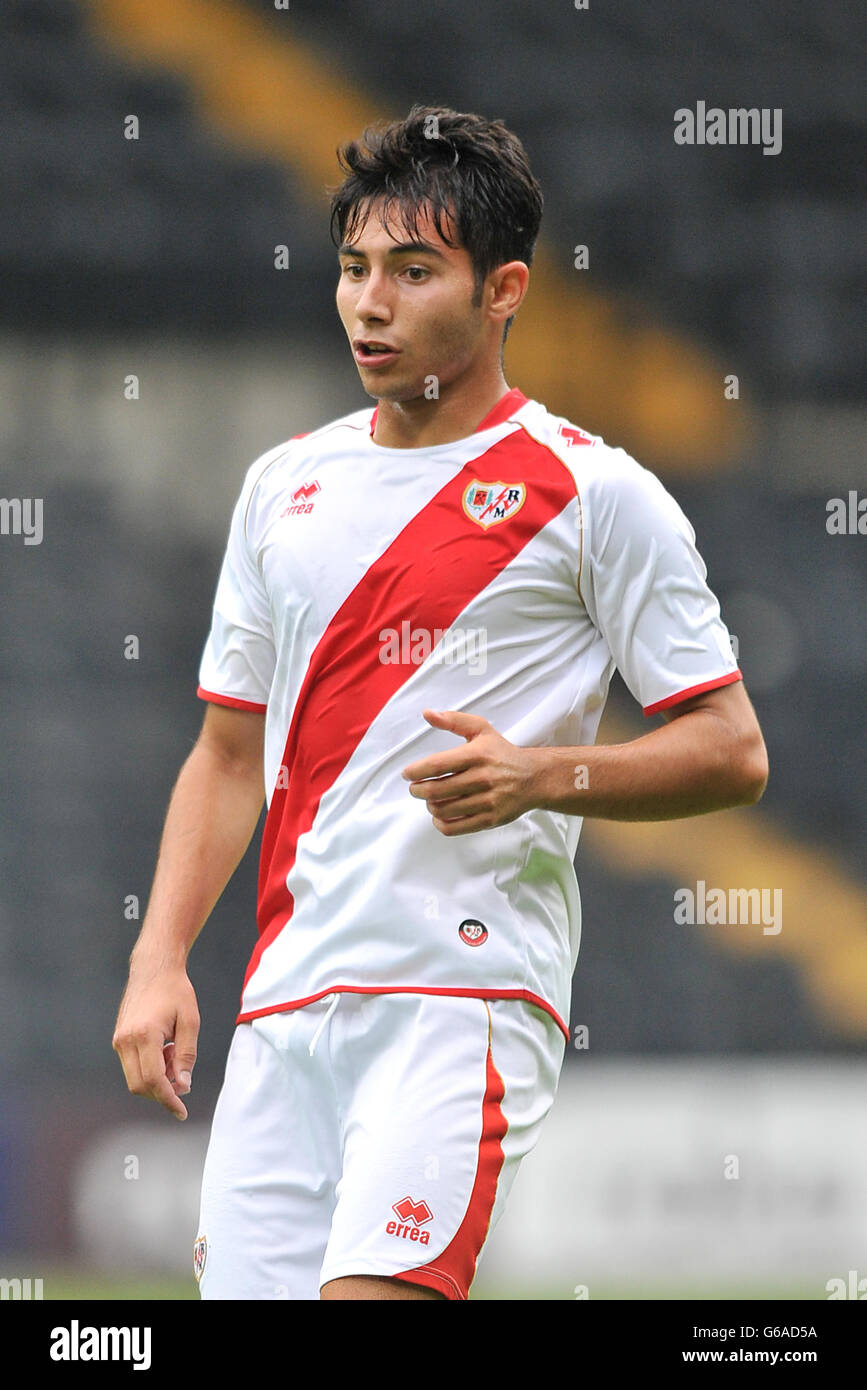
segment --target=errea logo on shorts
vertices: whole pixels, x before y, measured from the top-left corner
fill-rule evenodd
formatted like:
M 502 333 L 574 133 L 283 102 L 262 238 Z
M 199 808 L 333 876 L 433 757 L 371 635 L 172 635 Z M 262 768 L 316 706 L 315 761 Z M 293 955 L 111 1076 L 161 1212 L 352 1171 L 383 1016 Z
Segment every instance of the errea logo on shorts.
M 400 1222 L 391 1220 L 387 1223 L 386 1232 L 397 1237 L 412 1240 L 427 1245 L 430 1237 L 429 1231 L 421 1228 L 433 1219 L 433 1214 L 426 1201 L 415 1202 L 409 1195 L 397 1202 L 392 1208 L 399 1218 Z

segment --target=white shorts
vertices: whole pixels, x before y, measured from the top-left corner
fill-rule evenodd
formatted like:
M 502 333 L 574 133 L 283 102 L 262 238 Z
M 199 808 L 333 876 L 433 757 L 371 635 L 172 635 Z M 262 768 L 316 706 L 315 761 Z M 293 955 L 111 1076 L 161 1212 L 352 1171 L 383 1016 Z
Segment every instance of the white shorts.
M 318 1299 L 321 1285 L 344 1276 L 371 1275 L 401 1279 L 436 1290 L 450 1300 L 466 1299 L 486 1237 L 500 1216 L 522 1157 L 532 1149 L 555 1095 L 565 1047 L 564 1033 L 544 1011 L 524 1001 L 418 994 L 340 992 L 288 1013 L 277 1013 L 236 1027 L 205 1164 L 195 1265 L 202 1299 Z

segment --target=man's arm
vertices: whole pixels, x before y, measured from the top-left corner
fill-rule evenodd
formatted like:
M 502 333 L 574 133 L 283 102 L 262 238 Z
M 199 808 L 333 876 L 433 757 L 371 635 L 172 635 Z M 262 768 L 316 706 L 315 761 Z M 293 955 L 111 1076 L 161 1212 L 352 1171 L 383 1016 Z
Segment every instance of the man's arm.
M 764 790 L 768 773 L 767 754 L 759 725 L 741 681 L 692 698 L 664 713 L 666 725 L 626 744 L 568 748 L 519 748 L 505 740 L 486 720 L 465 713 L 424 711 L 430 724 L 465 737 L 466 745 L 420 760 L 403 770 L 412 795 L 426 800 L 436 828 L 448 837 L 508 823 L 527 811 L 538 808 L 569 814 L 619 820 L 655 821 L 690 816 L 758 801 Z
M 182 1120 L 188 1113 L 179 1097 L 189 1091 L 199 1026 L 196 998 L 186 971 L 186 956 L 250 843 L 264 800 L 263 765 L 264 713 L 208 704 L 198 740 L 182 768 L 170 800 L 151 895 L 142 928 L 131 957 L 129 979 L 119 1010 L 113 1041 L 131 1092 L 155 1099 Z

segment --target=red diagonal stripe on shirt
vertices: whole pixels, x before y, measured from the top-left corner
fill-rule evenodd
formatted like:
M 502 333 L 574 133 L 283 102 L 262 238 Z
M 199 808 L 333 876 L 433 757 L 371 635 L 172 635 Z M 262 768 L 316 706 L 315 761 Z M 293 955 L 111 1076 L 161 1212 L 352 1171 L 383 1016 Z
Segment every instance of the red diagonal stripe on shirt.
M 321 798 L 339 776 L 376 716 L 417 667 L 411 663 L 383 662 L 378 634 L 385 628 L 397 630 L 409 618 L 413 629 L 448 629 L 463 610 L 576 495 L 575 479 L 554 453 L 519 429 L 467 463 L 407 524 L 365 574 L 331 620 L 314 651 L 296 702 L 283 756 L 284 785 L 274 790 L 263 834 L 259 876 L 258 939 L 244 979 L 245 989 L 265 950 L 291 918 L 294 903 L 285 881 L 295 861 L 299 837 L 312 827 Z M 485 530 L 463 512 L 462 495 L 473 480 L 525 484 L 527 498 L 515 515 Z

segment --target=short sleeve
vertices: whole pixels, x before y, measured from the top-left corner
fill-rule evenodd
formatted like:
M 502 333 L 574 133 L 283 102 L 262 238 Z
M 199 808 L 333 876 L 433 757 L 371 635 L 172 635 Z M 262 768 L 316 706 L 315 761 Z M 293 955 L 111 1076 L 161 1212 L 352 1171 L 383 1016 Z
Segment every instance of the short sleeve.
M 232 707 L 265 711 L 275 668 L 275 647 L 268 597 L 246 533 L 246 522 L 252 483 L 249 476 L 233 512 L 227 546 L 215 594 L 211 627 L 200 663 L 198 695 L 203 699 Z
M 608 450 L 608 466 L 603 466 L 588 484 L 584 496 L 590 556 L 582 577 L 582 594 L 591 619 L 604 636 L 615 663 L 630 690 L 648 716 L 698 694 L 741 679 L 728 632 L 721 619 L 718 601 L 707 585 L 707 570 L 695 544 L 695 532 L 678 504 L 656 477 L 621 449 Z

